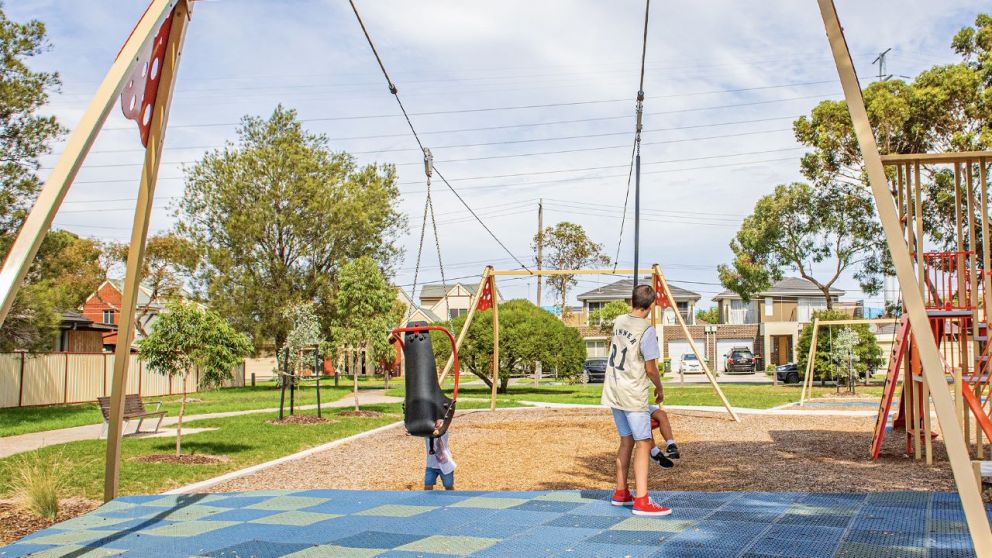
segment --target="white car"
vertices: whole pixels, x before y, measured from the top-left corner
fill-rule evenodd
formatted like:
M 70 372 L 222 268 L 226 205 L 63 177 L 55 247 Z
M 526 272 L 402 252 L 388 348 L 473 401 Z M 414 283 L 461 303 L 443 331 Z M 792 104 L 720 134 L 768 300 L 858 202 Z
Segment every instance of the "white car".
M 680 362 L 680 371 L 683 373 L 702 373 L 703 369 L 701 364 L 694 353 L 689 352 L 682 355 Z

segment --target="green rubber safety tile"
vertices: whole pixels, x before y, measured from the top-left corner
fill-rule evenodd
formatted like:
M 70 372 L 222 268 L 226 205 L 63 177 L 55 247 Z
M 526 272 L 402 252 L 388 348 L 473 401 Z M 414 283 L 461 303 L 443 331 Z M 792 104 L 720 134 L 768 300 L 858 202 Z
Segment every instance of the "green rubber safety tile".
M 57 525 L 57 529 L 68 530 L 83 530 L 107 527 L 126 522 L 132 521 L 132 518 L 122 517 L 105 517 L 90 513 L 67 520 Z
M 192 521 L 201 519 L 208 516 L 230 511 L 230 509 L 205 505 L 194 504 L 189 506 L 179 507 L 173 510 L 155 515 L 157 519 L 173 521 Z
M 692 520 L 683 520 L 663 518 L 631 517 L 610 527 L 611 530 L 638 531 L 680 532 L 690 527 L 698 521 Z
M 398 517 L 411 517 L 419 515 L 439 508 L 435 506 L 423 506 L 392 504 L 386 504 L 367 510 L 352 515 L 359 516 L 375 516 Z
M 339 514 L 329 514 L 294 510 L 260 518 L 249 521 L 249 523 L 274 524 L 279 525 L 307 526 L 322 521 L 342 516 Z
M 382 553 L 387 551 L 387 549 L 354 548 L 331 545 L 321 545 L 305 549 L 284 556 L 281 558 L 372 558 Z
M 283 493 L 268 500 L 247 506 L 247 509 L 276 510 L 287 511 L 298 510 L 322 504 L 329 500 L 325 498 L 321 498 L 301 496 L 290 496 Z
M 137 507 L 140 504 L 136 504 L 119 500 L 112 500 L 112 501 L 105 503 L 91 513 L 100 514 L 110 512 Z
M 501 539 L 463 536 L 434 535 L 396 548 L 396 550 L 465 556 L 488 548 L 499 542 Z
M 454 508 L 459 507 L 483 508 L 496 509 L 507 509 L 530 501 L 525 499 L 511 498 L 484 497 L 480 496 L 470 498 L 456 503 L 449 506 Z
M 142 531 L 143 534 L 160 536 L 179 537 L 186 537 L 197 536 L 212 531 L 230 526 L 242 524 L 242 522 L 234 521 L 186 521 L 184 522 L 167 525 Z
M 551 492 L 533 499 L 537 501 L 550 501 L 567 502 L 586 503 L 594 501 L 598 501 L 592 499 L 583 497 L 579 491 L 564 491 L 560 492 Z
M 171 508 L 176 507 L 187 506 L 201 503 L 205 501 L 209 496 L 205 494 L 181 494 L 177 495 L 170 495 L 161 497 L 153 500 L 149 500 L 141 503 L 143 506 Z
M 107 533 L 103 531 L 79 530 L 73 530 L 71 531 L 60 531 L 30 539 L 30 544 L 47 545 L 45 544 L 64 545 L 75 545 L 94 540 L 106 537 Z
M 128 551 L 125 550 L 102 547 L 98 548 L 92 548 L 83 546 L 67 545 L 36 552 L 30 554 L 31 558 L 64 558 L 70 556 L 74 558 L 92 558 L 118 556 Z

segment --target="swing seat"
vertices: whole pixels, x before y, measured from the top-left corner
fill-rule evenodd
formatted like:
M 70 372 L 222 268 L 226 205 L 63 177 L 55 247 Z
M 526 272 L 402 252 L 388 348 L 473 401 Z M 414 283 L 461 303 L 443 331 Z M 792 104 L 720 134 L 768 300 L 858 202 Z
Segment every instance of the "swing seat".
M 403 333 L 402 344 L 406 365 L 404 413 L 404 424 L 409 434 L 415 436 L 437 438 L 445 433 L 453 418 L 456 404 L 458 371 L 456 354 L 454 371 L 456 380 L 454 399 L 445 396 L 438 382 L 437 368 L 429 331 L 435 329 L 443 331 L 450 337 L 454 348 L 454 341 L 449 331 L 439 326 L 429 326 L 424 322 L 411 322 L 404 328 L 399 328 L 393 331 L 394 338 L 399 339 L 399 333 Z M 438 420 L 442 421 L 440 427 L 435 426 Z

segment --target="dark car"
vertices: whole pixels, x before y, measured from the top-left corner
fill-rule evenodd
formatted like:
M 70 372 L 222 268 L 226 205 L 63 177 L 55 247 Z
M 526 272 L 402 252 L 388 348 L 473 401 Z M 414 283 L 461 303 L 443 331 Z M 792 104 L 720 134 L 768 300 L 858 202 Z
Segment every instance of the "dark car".
M 753 352 L 748 347 L 733 347 L 726 355 L 726 364 L 725 369 L 727 373 L 742 373 L 749 374 L 755 372 L 755 358 Z
M 788 384 L 793 384 L 800 383 L 801 379 L 797 363 L 788 363 L 786 364 L 777 366 L 775 371 L 778 381 Z
M 589 359 L 585 362 L 581 378 L 582 383 L 603 383 L 605 379 L 605 374 L 607 366 L 607 359 L 605 358 L 597 358 Z

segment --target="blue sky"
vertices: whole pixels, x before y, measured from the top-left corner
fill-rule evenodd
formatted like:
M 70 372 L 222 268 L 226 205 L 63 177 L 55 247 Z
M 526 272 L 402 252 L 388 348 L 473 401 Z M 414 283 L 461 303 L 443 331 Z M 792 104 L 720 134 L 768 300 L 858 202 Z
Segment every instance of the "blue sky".
M 629 159 L 644 2 L 577 0 L 488 2 L 365 0 L 358 5 L 406 106 L 444 174 L 517 257 L 529 265 L 539 197 L 545 199 L 545 223 L 577 221 L 613 256 L 617 247 Z M 727 1 L 654 1 L 648 43 L 643 146 L 641 261 L 661 263 L 671 281 L 703 295 L 703 307 L 720 290 L 715 267 L 731 258 L 728 243 L 756 200 L 779 184 L 797 180 L 801 149 L 791 134 L 791 122 L 823 99 L 841 97 L 816 1 L 784 0 L 746 3 Z M 183 191 L 181 165 L 234 138 L 235 123 L 245 114 L 268 115 L 278 103 L 297 109 L 310 130 L 328 135 L 332 149 L 353 152 L 359 161 L 398 163 L 402 210 L 410 216 L 411 232 L 400 240 L 407 254 L 395 282 L 411 284 L 425 185 L 419 151 L 386 87 L 346 0 L 203 0 L 196 2 L 180 70 L 151 231 L 167 230 L 174 222 L 172 207 Z M 72 129 L 145 5 L 144 0 L 7 0 L 5 10 L 15 20 L 38 18 L 47 24 L 53 49 L 32 62 L 35 68 L 60 71 L 64 85 L 47 108 Z M 956 61 L 948 46 L 953 34 L 989 5 L 982 1 L 844 0 L 837 7 L 862 80 L 877 73 L 871 61 L 889 47 L 888 73 L 912 76 L 930 65 Z M 142 156 L 136 128 L 114 110 L 56 220 L 56 225 L 92 238 L 127 239 Z M 436 185 L 442 251 L 447 278 L 477 275 L 486 263 L 508 269 L 518 266 L 442 186 Z M 503 296 L 534 298 L 533 279 L 502 282 Z M 426 251 L 420 281 L 441 279 L 435 254 Z M 620 254 L 620 266 L 631 266 L 633 227 L 628 219 Z M 604 277 L 583 279 L 577 292 L 614 280 Z M 861 297 L 852 278 L 839 282 L 852 299 Z

